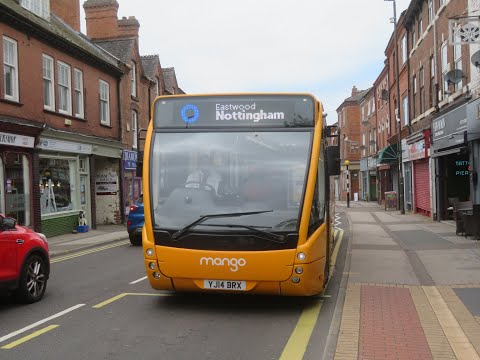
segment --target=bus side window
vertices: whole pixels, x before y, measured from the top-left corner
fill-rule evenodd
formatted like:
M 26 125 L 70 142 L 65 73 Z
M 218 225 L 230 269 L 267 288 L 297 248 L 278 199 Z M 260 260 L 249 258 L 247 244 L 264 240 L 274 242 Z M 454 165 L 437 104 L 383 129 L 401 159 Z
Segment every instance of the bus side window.
M 323 151 L 321 151 L 321 155 L 319 160 L 317 176 L 315 187 L 314 196 L 312 200 L 312 206 L 309 225 L 309 231 L 308 235 L 310 235 L 317 230 L 319 226 L 323 223 L 325 215 L 325 166 L 323 154 Z

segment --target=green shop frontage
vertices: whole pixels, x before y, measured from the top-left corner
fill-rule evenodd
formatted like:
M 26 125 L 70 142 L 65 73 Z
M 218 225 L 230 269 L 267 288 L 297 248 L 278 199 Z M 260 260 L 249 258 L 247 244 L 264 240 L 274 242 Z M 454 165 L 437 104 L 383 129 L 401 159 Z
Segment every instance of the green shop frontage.
M 86 224 L 89 229 L 95 229 L 99 219 L 103 224 L 105 218 L 110 219 L 108 223 L 115 223 L 116 211 L 120 211 L 120 200 L 119 167 L 122 151 L 120 142 L 108 140 L 50 129 L 46 129 L 42 134 L 37 147 L 39 151 L 39 178 L 41 225 L 42 232 L 48 237 L 75 232 L 78 228 L 80 215 L 84 216 Z M 107 178 L 108 184 L 104 183 Z

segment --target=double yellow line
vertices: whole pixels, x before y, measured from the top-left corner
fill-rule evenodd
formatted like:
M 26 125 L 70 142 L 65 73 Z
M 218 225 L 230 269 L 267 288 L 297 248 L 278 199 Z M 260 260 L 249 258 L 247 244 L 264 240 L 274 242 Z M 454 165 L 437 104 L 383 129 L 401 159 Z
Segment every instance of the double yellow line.
M 52 263 L 56 263 L 64 261 L 89 254 L 121 246 L 131 243 L 127 240 L 123 240 L 125 241 L 120 241 L 113 244 L 103 246 L 94 248 L 88 250 L 80 251 L 65 255 L 53 258 L 50 262 Z

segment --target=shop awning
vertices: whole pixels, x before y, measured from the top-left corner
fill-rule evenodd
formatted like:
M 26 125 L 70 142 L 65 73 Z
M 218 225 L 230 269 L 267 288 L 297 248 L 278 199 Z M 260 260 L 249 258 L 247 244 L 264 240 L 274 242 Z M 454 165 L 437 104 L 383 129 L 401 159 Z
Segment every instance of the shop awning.
M 398 157 L 397 144 L 392 144 L 378 152 L 377 163 L 378 164 L 389 164 L 398 162 Z

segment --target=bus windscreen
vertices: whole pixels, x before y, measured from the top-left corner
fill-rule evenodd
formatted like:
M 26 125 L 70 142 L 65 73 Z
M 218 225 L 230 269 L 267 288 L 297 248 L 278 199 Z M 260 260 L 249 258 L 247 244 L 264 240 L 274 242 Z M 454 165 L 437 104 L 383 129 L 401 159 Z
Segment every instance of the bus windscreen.
M 254 96 L 228 95 L 226 96 L 215 96 L 203 97 L 187 96 L 157 99 L 154 106 L 154 128 L 206 128 L 241 127 L 313 127 L 315 116 L 315 101 L 310 95 L 258 95 Z

